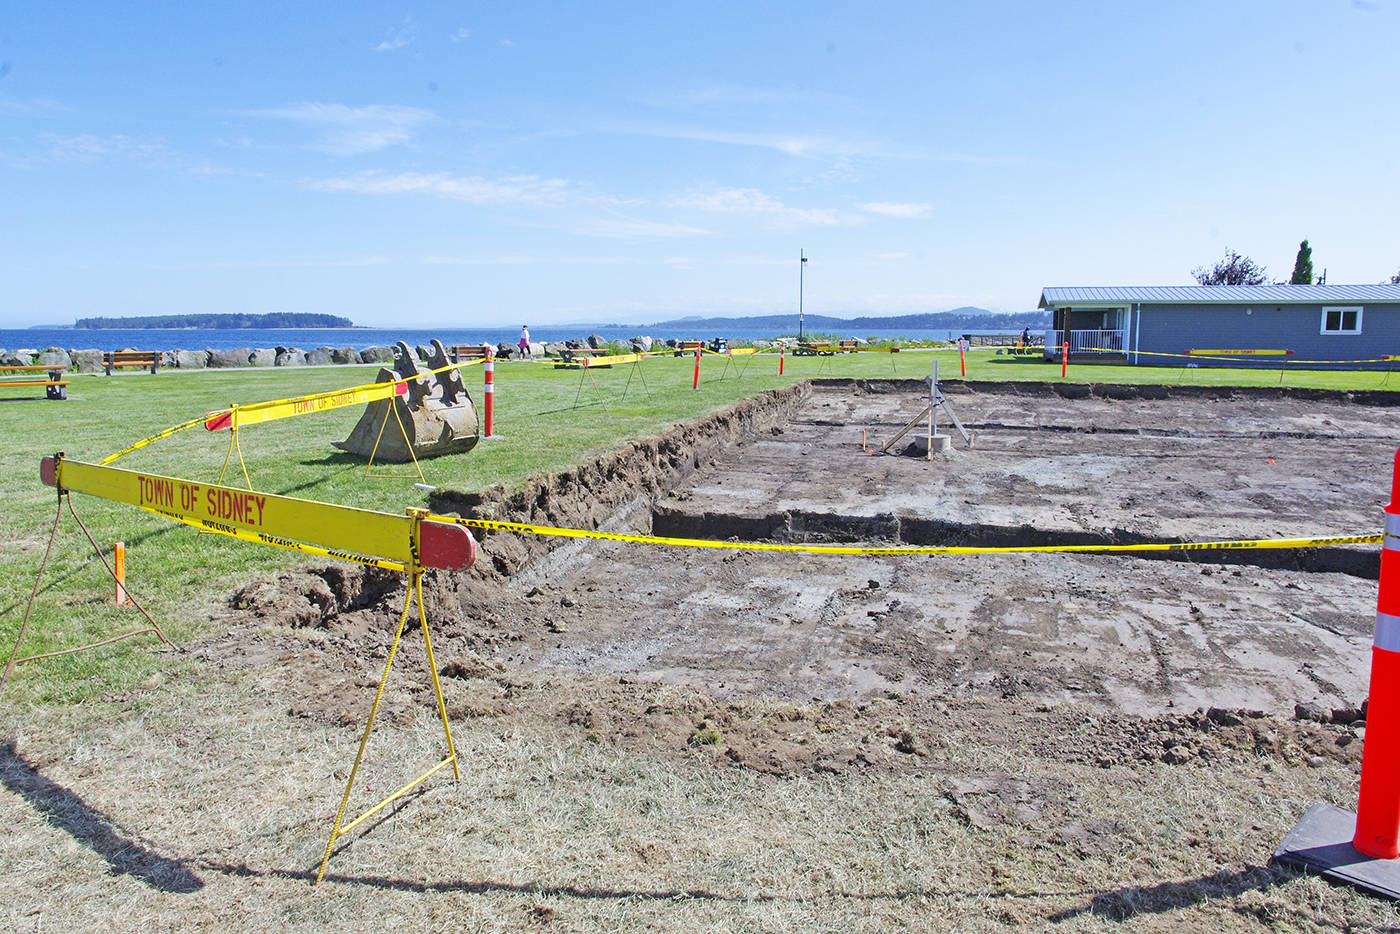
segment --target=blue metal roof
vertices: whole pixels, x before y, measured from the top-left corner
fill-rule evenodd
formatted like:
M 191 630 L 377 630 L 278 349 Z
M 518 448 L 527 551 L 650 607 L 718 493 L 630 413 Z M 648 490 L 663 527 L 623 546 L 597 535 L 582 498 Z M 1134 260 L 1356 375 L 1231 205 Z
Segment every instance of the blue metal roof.
M 1043 289 L 1039 307 L 1082 303 L 1199 304 L 1304 304 L 1358 302 L 1400 303 L 1400 284 L 1379 284 L 1375 285 L 1293 285 L 1215 286 L 1085 287 L 1048 287 Z

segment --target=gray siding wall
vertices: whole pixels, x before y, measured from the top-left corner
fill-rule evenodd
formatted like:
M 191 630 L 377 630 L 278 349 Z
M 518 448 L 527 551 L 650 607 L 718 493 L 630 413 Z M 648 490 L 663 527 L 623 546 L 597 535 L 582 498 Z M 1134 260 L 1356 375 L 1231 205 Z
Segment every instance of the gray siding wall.
M 1400 304 L 1364 304 L 1361 334 L 1320 334 L 1322 305 L 1247 306 L 1243 305 L 1143 305 L 1141 311 L 1141 334 L 1135 342 L 1139 351 L 1180 354 L 1187 349 L 1292 349 L 1296 353 L 1288 360 L 1347 360 L 1372 359 L 1400 353 Z M 1183 359 L 1139 356 L 1139 365 L 1182 366 Z M 1282 357 L 1261 357 L 1256 363 L 1261 366 L 1278 367 Z M 1365 368 L 1385 368 L 1393 364 L 1368 364 Z M 1204 359 L 1200 366 L 1221 365 Z M 1355 307 L 1348 304 L 1328 307 Z

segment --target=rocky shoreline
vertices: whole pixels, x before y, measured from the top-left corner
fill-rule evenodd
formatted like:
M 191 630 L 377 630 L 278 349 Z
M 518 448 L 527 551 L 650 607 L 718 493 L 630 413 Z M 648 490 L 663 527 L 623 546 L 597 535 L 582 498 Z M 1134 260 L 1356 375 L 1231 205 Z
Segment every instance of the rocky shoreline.
M 160 369 L 200 369 L 254 367 L 283 367 L 391 363 L 394 356 L 389 345 L 374 345 L 363 348 L 322 346 L 309 351 L 294 347 L 279 347 L 189 350 L 177 349 L 160 351 Z M 0 366 L 50 366 L 83 373 L 104 372 L 104 352 L 96 349 L 71 349 L 51 347 L 44 349 L 0 350 Z M 559 342 L 535 342 L 530 345 L 533 358 L 557 357 L 569 350 L 612 348 L 620 352 L 649 352 L 659 347 L 676 347 L 680 342 L 674 339 L 659 341 L 644 335 L 631 338 L 625 342 L 609 342 L 596 333 L 587 337 Z M 495 346 L 495 356 L 500 360 L 519 356 L 519 345 L 503 342 Z M 421 361 L 429 359 L 432 349 L 425 344 L 414 348 Z M 771 346 L 772 341 L 754 341 L 757 346 Z M 143 350 L 138 347 L 127 347 L 122 350 Z

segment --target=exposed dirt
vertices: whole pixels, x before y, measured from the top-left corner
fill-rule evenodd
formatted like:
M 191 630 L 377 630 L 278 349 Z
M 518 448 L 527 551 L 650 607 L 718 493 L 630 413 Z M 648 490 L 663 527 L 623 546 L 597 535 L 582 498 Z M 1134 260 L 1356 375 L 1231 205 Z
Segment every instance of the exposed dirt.
M 451 717 L 527 722 L 664 757 L 701 754 L 763 772 L 937 769 L 942 746 L 992 737 L 1064 760 L 1107 767 L 1149 761 L 1226 763 L 1267 753 L 1291 762 L 1359 761 L 1367 652 L 1375 614 L 1375 549 L 1339 547 L 1297 552 L 1200 552 L 1175 560 L 1066 554 L 840 558 L 689 550 L 493 533 L 482 537 L 482 559 L 470 574 L 430 576 L 426 585 L 435 648 Z M 976 442 L 935 459 L 865 454 L 908 422 L 927 400 L 927 384 L 831 381 L 773 393 L 513 492 L 441 493 L 434 509 L 541 524 L 720 538 L 980 544 L 1161 541 L 1371 533 L 1376 530 L 1397 438 L 1389 395 L 1315 392 L 944 384 L 947 399 Z M 377 571 L 334 566 L 254 582 L 234 596 L 227 635 L 200 646 L 199 654 L 224 667 L 275 666 L 294 715 L 343 724 L 361 722 L 404 598 L 400 580 Z M 400 720 L 434 705 L 419 636 L 409 633 L 382 710 Z M 949 793 L 1015 799 L 1001 787 Z

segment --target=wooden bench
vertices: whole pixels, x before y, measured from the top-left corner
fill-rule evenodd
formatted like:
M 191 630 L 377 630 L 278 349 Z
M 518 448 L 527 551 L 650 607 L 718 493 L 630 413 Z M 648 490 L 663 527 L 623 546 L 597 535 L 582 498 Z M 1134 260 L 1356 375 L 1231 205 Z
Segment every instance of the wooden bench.
M 578 359 L 589 357 L 599 357 L 609 355 L 613 352 L 606 348 L 588 348 L 563 348 L 559 350 L 559 360 L 564 363 L 570 363 Z
M 104 360 L 106 375 L 111 376 L 115 368 L 124 368 L 137 367 L 147 369 L 153 374 L 157 373 L 160 362 L 160 353 L 152 351 L 112 351 L 104 353 Z
M 829 342 L 801 342 L 797 346 L 793 353 L 798 356 L 819 355 L 832 355 L 837 352 L 837 348 Z
M 839 351 L 845 353 L 856 352 L 858 348 L 858 342 L 854 340 L 842 340 L 839 344 Z
M 46 397 L 50 399 L 67 399 L 67 388 L 71 382 L 61 379 L 66 368 L 43 365 L 35 366 L 0 366 L 0 391 L 6 387 L 33 386 L 43 386 L 46 390 Z M 27 377 L 27 374 L 45 373 L 45 377 Z M 17 374 L 14 379 L 6 374 Z
M 681 340 L 675 347 L 673 356 L 693 355 L 697 350 L 702 350 L 704 346 L 704 342 L 699 340 Z
M 490 353 L 494 357 L 495 349 L 489 345 L 481 345 L 453 345 L 447 348 L 447 357 L 453 363 L 460 363 L 466 360 L 484 358 Z

